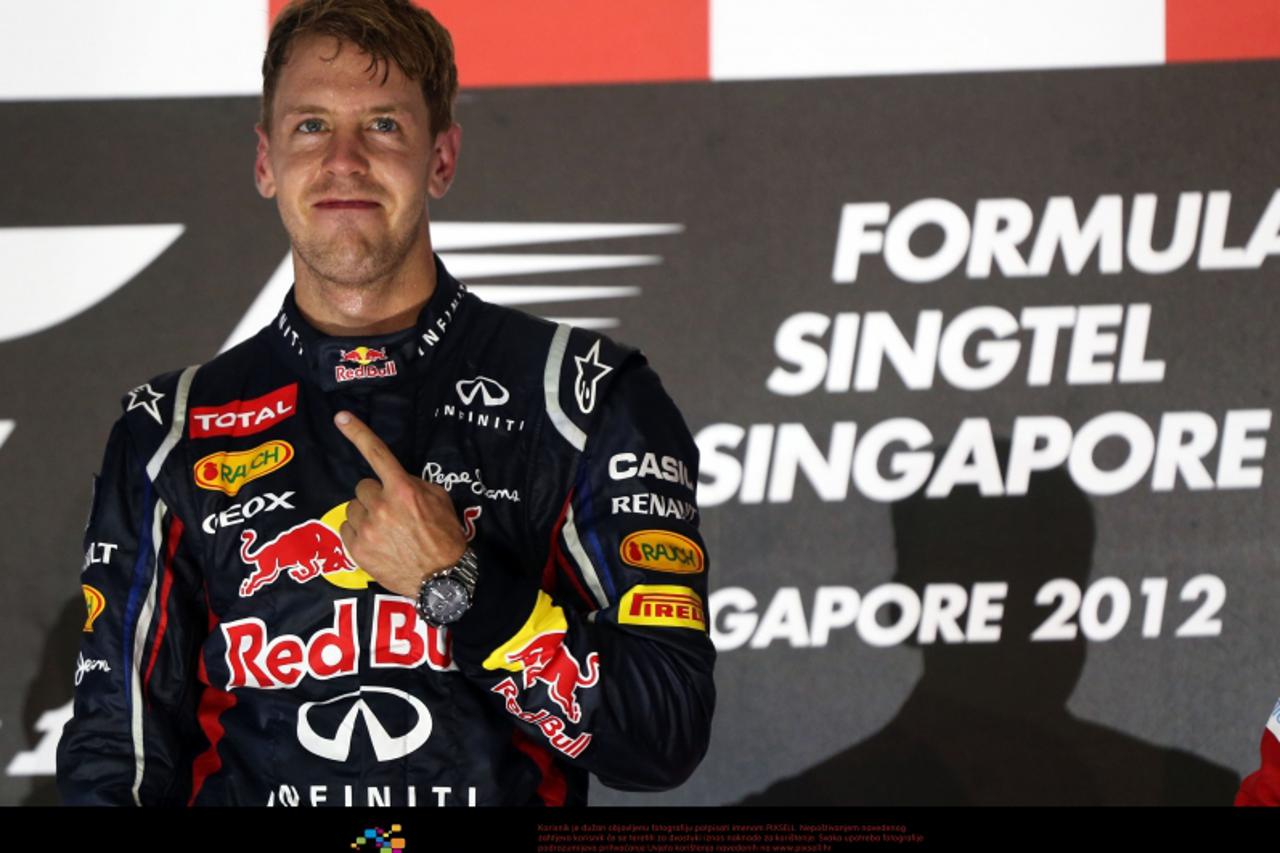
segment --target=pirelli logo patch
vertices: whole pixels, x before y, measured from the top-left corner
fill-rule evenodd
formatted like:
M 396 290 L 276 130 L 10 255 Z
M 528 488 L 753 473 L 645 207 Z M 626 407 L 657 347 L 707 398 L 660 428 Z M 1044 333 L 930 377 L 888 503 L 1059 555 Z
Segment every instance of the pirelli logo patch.
M 706 632 L 706 624 L 703 604 L 699 594 L 687 587 L 668 585 L 638 585 L 627 591 L 621 599 L 618 614 L 618 622 L 622 624 L 634 624 L 663 627 L 688 628 Z
M 620 556 L 625 563 L 644 569 L 674 573 L 701 573 L 704 569 L 704 555 L 698 545 L 691 539 L 666 530 L 644 530 L 632 533 L 623 539 L 620 548 Z

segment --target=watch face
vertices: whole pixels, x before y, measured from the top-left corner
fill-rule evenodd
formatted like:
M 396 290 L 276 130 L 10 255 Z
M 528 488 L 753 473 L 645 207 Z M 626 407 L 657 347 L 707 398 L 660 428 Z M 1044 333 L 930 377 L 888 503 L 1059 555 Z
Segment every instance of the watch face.
M 437 577 L 427 584 L 420 600 L 420 606 L 428 620 L 437 624 L 449 624 L 460 618 L 469 607 L 469 598 L 465 585 L 451 577 Z

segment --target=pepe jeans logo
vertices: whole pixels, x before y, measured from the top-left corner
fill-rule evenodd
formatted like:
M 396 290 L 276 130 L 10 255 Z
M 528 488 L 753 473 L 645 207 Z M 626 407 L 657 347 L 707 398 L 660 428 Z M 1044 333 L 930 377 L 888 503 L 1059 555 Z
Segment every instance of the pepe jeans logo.
M 111 669 L 107 660 L 103 659 L 85 659 L 82 653 L 78 655 L 74 679 L 74 685 L 78 687 L 81 683 L 85 674 L 92 671 L 111 672 Z

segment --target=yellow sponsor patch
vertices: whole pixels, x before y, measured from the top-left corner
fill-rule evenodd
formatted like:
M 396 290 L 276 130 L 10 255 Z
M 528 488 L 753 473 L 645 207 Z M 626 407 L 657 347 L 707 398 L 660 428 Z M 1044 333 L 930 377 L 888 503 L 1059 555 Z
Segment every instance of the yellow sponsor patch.
M 491 653 L 482 664 L 485 669 L 492 670 L 501 669 L 519 673 L 524 667 L 520 660 L 511 660 L 508 655 L 513 655 L 525 649 L 541 634 L 552 632 L 565 632 L 567 628 L 567 621 L 561 608 L 553 604 L 551 598 L 544 592 L 539 590 L 534 608 L 529 617 L 517 633 Z
M 286 465 L 294 456 L 293 446 L 287 442 L 276 440 L 267 442 L 249 450 L 234 452 L 223 451 L 207 455 L 198 461 L 194 467 L 195 483 L 201 488 L 217 491 L 233 496 L 248 482 L 271 473 Z
M 705 613 L 702 600 L 696 592 L 687 587 L 668 585 L 638 585 L 627 591 L 620 601 L 618 612 L 618 622 L 622 624 L 633 624 L 664 627 L 678 627 L 706 631 Z
M 87 617 L 82 631 L 93 633 L 93 623 L 102 613 L 105 609 L 105 596 L 97 589 L 89 585 L 82 585 L 82 589 L 87 611 Z
M 623 561 L 637 567 L 657 571 L 676 573 L 701 573 L 704 569 L 704 555 L 698 545 L 691 539 L 666 530 L 642 530 L 628 535 L 620 544 L 620 554 Z

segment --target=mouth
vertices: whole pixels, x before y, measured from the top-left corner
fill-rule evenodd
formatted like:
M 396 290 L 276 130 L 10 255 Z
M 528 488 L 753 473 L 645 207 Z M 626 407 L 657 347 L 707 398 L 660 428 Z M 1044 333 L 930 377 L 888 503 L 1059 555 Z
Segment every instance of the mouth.
M 374 209 L 380 207 L 379 203 L 373 201 L 360 199 L 347 199 L 327 198 L 315 203 L 314 207 L 323 210 L 365 210 Z

